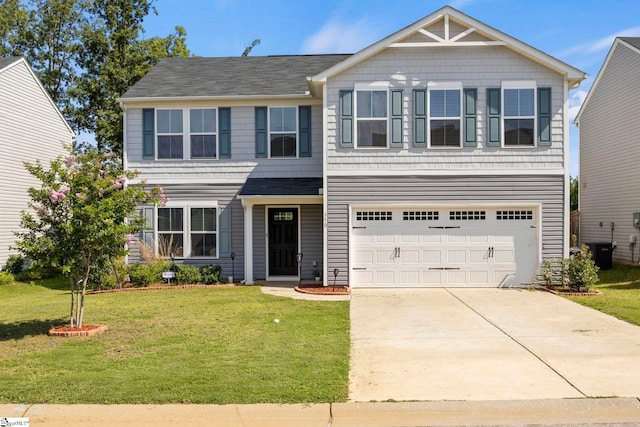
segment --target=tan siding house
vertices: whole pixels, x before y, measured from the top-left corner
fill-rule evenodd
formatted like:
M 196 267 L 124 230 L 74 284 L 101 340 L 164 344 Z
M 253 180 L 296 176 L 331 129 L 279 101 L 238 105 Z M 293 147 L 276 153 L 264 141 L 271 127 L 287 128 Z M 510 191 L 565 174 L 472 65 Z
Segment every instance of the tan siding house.
M 39 162 L 46 163 L 65 153 L 63 146 L 73 143 L 75 135 L 27 63 L 23 58 L 0 58 L 0 266 L 4 264 L 11 253 L 10 248 L 15 242 L 14 232 L 19 230 L 20 216 L 21 211 L 27 209 L 29 200 L 27 189 L 39 183 L 24 169 L 23 162 Z
M 640 96 L 640 38 L 622 37 L 616 39 L 575 121 L 580 130 L 580 239 L 583 243 L 596 242 L 616 243 L 612 259 L 637 262 L 640 258 L 640 224 L 633 224 L 633 212 L 640 212 L 640 188 L 636 183 L 640 176 L 640 107 L 636 101 Z

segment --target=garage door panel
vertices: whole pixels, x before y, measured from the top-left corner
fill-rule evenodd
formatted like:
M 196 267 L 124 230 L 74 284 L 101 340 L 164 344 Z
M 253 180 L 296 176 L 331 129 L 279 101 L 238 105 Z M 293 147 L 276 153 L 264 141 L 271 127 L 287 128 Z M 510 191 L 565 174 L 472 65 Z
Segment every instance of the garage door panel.
M 359 222 L 354 217 L 351 244 L 355 257 L 351 260 L 354 264 L 353 286 L 390 287 L 394 286 L 417 287 L 512 286 L 534 278 L 538 249 L 538 230 L 535 226 L 533 211 L 525 210 L 474 209 L 469 211 L 443 208 L 430 210 L 428 215 L 421 211 L 411 211 L 385 208 L 369 210 L 369 220 Z M 371 212 L 384 211 L 385 220 L 371 220 Z
M 436 250 L 424 250 L 422 251 L 423 257 L 423 263 L 426 265 L 440 265 L 442 262 L 442 253 L 440 249 Z
M 461 250 L 447 250 L 446 252 L 446 256 L 447 264 L 465 264 L 467 261 L 467 251 L 463 249 L 459 249 Z

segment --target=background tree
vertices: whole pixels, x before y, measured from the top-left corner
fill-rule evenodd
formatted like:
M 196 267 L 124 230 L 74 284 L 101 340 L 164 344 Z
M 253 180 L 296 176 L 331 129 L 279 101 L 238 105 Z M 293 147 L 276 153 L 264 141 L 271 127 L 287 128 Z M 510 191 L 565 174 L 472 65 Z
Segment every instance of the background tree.
M 70 283 L 71 293 L 70 326 L 82 327 L 83 322 L 85 293 L 92 269 L 103 267 L 108 261 L 126 254 L 125 245 L 132 235 L 140 230 L 145 221 L 136 214 L 136 206 L 154 203 L 163 203 L 167 200 L 159 186 L 147 192 L 143 186 L 125 186 L 126 180 L 137 176 L 136 172 L 123 170 L 120 162 L 111 154 L 105 154 L 94 148 L 80 154 L 54 160 L 47 169 L 40 163 L 25 165 L 26 169 L 41 182 L 40 188 L 29 189 L 31 210 L 22 212 L 21 228 L 26 231 L 15 233 L 18 238 L 17 249 L 37 268 L 59 267 Z
M 154 0 L 0 0 L 0 56 L 25 56 L 54 100 L 77 133 L 83 131 L 94 134 L 99 148 L 122 156 L 122 113 L 116 99 L 143 76 L 161 59 L 170 56 L 189 56 L 184 28 L 177 26 L 174 32 L 165 37 L 144 38 L 142 23 L 149 13 L 158 13 L 153 5 Z
M 577 211 L 579 208 L 579 177 L 570 177 L 570 211 Z

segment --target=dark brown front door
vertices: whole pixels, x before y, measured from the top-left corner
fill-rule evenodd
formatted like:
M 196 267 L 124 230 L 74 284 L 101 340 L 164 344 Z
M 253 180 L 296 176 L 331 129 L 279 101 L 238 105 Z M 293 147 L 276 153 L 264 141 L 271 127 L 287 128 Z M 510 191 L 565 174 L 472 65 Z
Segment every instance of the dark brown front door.
M 268 232 L 269 276 L 298 276 L 297 256 L 298 246 L 298 208 L 268 208 Z

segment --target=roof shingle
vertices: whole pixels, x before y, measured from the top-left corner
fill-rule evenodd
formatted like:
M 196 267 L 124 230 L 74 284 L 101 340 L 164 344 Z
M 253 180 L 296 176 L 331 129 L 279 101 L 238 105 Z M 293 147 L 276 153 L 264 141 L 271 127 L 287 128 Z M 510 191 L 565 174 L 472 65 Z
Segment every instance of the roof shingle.
M 305 95 L 309 90 L 306 78 L 324 70 L 347 58 L 352 55 L 298 55 L 294 56 L 274 56 L 203 58 L 167 58 L 162 60 L 146 75 L 120 97 L 124 100 L 134 98 L 195 97 L 277 96 L 288 95 Z

